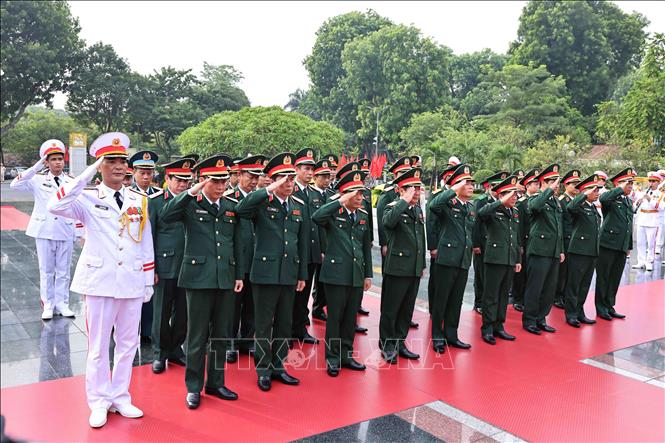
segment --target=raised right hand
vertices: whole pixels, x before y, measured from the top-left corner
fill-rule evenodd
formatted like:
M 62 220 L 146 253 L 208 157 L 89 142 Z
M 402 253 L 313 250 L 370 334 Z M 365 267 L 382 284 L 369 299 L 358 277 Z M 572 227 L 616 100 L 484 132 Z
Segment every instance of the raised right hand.
M 554 181 L 554 182 L 549 185 L 549 188 L 555 191 L 558 189 L 560 182 L 560 177 Z
M 204 181 L 196 183 L 191 189 L 190 187 L 190 193 L 193 197 L 194 196 L 198 195 L 202 190 L 206 183 L 208 183 L 211 177 L 207 177 Z
M 415 187 L 408 187 L 402 195 L 401 198 L 403 200 L 408 204 L 410 204 L 413 199 L 414 196 L 416 191 Z
M 267 192 L 272 192 L 276 189 L 278 188 L 287 181 L 288 177 L 286 174 L 279 179 L 280 180 L 274 181 L 266 188 Z

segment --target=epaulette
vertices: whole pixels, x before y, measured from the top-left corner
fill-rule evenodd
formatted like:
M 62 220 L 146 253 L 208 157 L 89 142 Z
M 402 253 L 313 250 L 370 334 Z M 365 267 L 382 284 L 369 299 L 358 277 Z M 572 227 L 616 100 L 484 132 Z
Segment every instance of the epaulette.
M 357 210 L 365 214 L 367 214 L 369 213 L 365 210 L 361 208 L 358 208 Z
M 313 191 L 319 192 L 313 187 L 313 185 L 312 184 L 308 184 L 307 187 L 309 189 Z
M 290 197 L 298 203 L 302 205 L 306 204 L 304 202 L 304 201 L 297 197 L 293 196 Z
M 84 187 L 84 190 L 90 191 L 91 190 L 97 190 L 97 187 L 95 186 L 86 186 L 88 187 Z
M 328 198 L 333 201 L 339 199 L 341 196 L 341 194 L 335 193 L 337 194 L 330 195 Z
M 394 189 L 395 187 L 394 185 L 390 185 L 386 187 L 383 190 L 384 194 L 386 192 L 388 192 Z
M 232 195 L 236 192 L 238 192 L 235 189 L 231 188 L 223 193 L 223 196 L 227 196 Z
M 237 204 L 238 202 L 238 200 L 227 195 L 224 195 L 224 196 L 226 199 L 231 201 Z
M 398 200 L 395 200 L 387 204 L 387 206 L 392 206 L 396 205 L 399 201 L 399 198 Z
M 441 189 L 438 189 L 432 192 L 432 195 L 434 195 L 444 190 L 442 189 L 444 188 L 439 188 Z
M 528 198 L 526 196 L 522 196 L 522 197 L 518 199 L 519 202 L 524 201 Z
M 148 195 L 142 191 L 140 190 L 135 189 L 130 187 L 131 188 L 127 188 L 127 190 L 131 191 L 143 196 L 148 197 Z
M 155 192 L 152 194 L 148 196 L 148 198 L 153 199 L 159 196 L 164 194 L 164 190 L 162 189 L 158 190 L 160 191 Z
M 65 175 L 71 178 L 75 178 L 75 176 L 74 176 L 69 173 L 65 173 Z

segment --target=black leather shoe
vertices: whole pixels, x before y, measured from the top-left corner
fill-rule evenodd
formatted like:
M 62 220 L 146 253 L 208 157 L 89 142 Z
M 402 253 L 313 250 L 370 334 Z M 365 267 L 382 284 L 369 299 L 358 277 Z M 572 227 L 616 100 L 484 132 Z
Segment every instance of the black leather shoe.
M 441 354 L 445 353 L 445 343 L 441 341 L 434 341 L 433 346 L 434 351 L 439 354 Z
M 596 323 L 596 320 L 590 319 L 584 316 L 580 318 L 578 318 L 579 322 L 583 324 L 592 325 Z
M 523 304 L 521 304 L 515 303 L 517 304 L 513 304 L 513 308 L 517 311 L 519 312 L 523 312 L 524 308 Z
M 408 349 L 405 347 L 403 347 L 399 349 L 399 356 L 407 359 L 416 360 L 420 358 L 420 355 L 412 352 Z
M 580 328 L 580 322 L 576 319 L 568 319 L 567 318 L 566 323 L 573 327 L 578 328 Z
M 186 404 L 189 409 L 195 409 L 199 407 L 200 403 L 200 393 L 187 393 L 186 398 Z
M 238 400 L 238 395 L 234 392 L 223 386 L 219 388 L 213 388 L 205 387 L 205 393 L 208 395 L 215 396 L 221 399 L 226 400 Z
M 483 334 L 482 337 L 483 341 L 491 345 L 495 345 L 496 343 L 496 341 L 492 334 Z
M 361 306 L 358 309 L 357 313 L 361 315 L 367 316 L 371 313 L 370 312 Z
M 318 344 L 319 342 L 319 340 L 311 335 L 307 332 L 305 332 L 304 337 L 301 339 L 299 340 L 303 343 L 308 344 Z
M 626 316 L 615 311 L 609 311 L 609 315 L 614 318 L 620 319 L 624 319 Z
M 500 338 L 504 340 L 510 341 L 514 341 L 516 338 L 516 337 L 508 333 L 504 330 L 500 331 L 498 331 L 494 332 L 494 336 Z
M 448 345 L 459 349 L 470 349 L 471 347 L 471 345 L 463 342 L 458 339 L 457 340 L 451 341 L 448 342 Z
M 552 333 L 556 332 L 556 329 L 544 323 L 537 325 L 538 329 L 539 329 L 542 331 L 549 332 L 547 333 Z
M 608 321 L 612 321 L 613 319 L 613 317 L 606 313 L 600 313 L 602 314 L 597 314 L 598 317 Z
M 257 383 L 260 390 L 265 391 L 269 391 L 271 388 L 271 378 L 267 376 L 260 376 Z
M 358 333 L 367 333 L 368 329 L 363 327 L 356 324 L 355 328 L 355 332 Z
M 322 321 L 327 321 L 327 315 L 325 312 L 321 311 L 322 312 L 313 312 L 312 314 L 312 318 Z
M 161 360 L 154 360 L 152 364 L 152 372 L 156 374 L 159 374 L 165 371 L 165 361 Z
M 473 308 L 473 312 L 474 311 L 478 314 L 482 314 L 482 308 L 478 306 L 474 306 Z
M 413 319 L 410 323 L 409 327 L 414 329 L 418 329 L 419 328 L 419 324 L 416 322 L 414 322 Z
M 529 325 L 524 327 L 524 329 L 528 332 L 537 335 L 541 335 L 541 332 L 539 328 L 534 325 Z
M 352 359 L 352 358 L 347 361 L 343 363 L 342 362 L 342 367 L 350 369 L 356 371 L 364 371 L 367 367 L 354 359 Z
M 384 360 L 388 363 L 392 364 L 396 364 L 397 363 L 397 359 L 398 353 L 395 351 L 387 352 L 383 351 L 382 354 Z
M 186 359 L 183 357 L 176 357 L 172 358 L 168 358 L 168 363 L 170 364 L 174 364 L 176 365 L 185 367 L 186 365 Z
M 339 374 L 339 367 L 331 365 L 327 365 L 327 374 L 332 377 L 337 377 Z
M 238 357 L 238 352 L 236 351 L 227 351 L 226 355 L 226 359 L 227 363 L 234 363 L 237 361 Z
M 565 306 L 563 301 L 559 299 L 558 299 L 554 301 L 553 305 L 558 308 L 560 309 L 564 309 Z
M 297 385 L 301 382 L 296 378 L 289 375 L 288 373 L 284 372 L 280 372 L 278 373 L 272 373 L 271 377 L 272 379 L 280 382 L 287 385 Z

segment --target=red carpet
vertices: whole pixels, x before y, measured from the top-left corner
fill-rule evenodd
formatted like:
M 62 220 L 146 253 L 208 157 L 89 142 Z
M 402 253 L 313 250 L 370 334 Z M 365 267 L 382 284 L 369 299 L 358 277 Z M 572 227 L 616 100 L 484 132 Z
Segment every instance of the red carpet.
M 30 216 L 18 210 L 15 207 L 3 205 L 0 208 L 0 230 L 25 230 L 27 226 L 30 219 Z
M 510 308 L 506 329 L 519 337 L 515 343 L 501 342 L 492 347 L 479 340 L 480 317 L 472 312 L 463 314 L 459 337 L 473 344 L 472 351 L 454 351 L 437 358 L 428 348 L 429 327 L 427 313 L 416 313 L 422 328 L 410 334 L 411 349 L 424 356 L 418 363 L 403 362 L 387 369 L 374 367 L 361 374 L 343 370 L 338 378 L 330 379 L 324 369 L 314 370 L 314 361 L 323 369 L 323 352 L 316 353 L 309 368 L 294 368 L 289 371 L 301 379 L 301 386 L 293 387 L 275 384 L 269 393 L 260 392 L 256 386 L 256 375 L 245 357 L 227 371 L 227 386 L 239 393 L 240 401 L 226 402 L 203 395 L 201 408 L 193 412 L 185 408 L 184 368 L 172 367 L 164 374 L 155 377 L 147 366 L 135 368 L 132 383 L 133 402 L 145 411 L 145 418 L 132 420 L 110 415 L 108 424 L 99 431 L 88 428 L 83 376 L 75 377 L 2 390 L 0 409 L 7 419 L 7 433 L 16 438 L 47 441 L 122 441 L 135 440 L 158 441 L 287 441 L 326 431 L 439 399 L 509 432 L 530 441 L 664 441 L 665 390 L 584 364 L 578 360 L 665 336 L 665 281 L 621 287 L 617 309 L 628 316 L 626 320 L 600 321 L 597 325 L 576 330 L 564 324 L 562 311 L 555 308 L 548 322 L 559 329 L 557 333 L 534 337 L 521 329 L 519 316 Z M 377 347 L 379 300 L 365 296 L 365 305 L 373 314 L 368 318 L 362 318 L 361 323 L 370 327 L 370 336 L 355 339 L 361 359 L 367 359 Z M 324 332 L 321 322 L 315 322 L 314 335 L 323 338 Z M 591 296 L 587 313 L 593 313 Z

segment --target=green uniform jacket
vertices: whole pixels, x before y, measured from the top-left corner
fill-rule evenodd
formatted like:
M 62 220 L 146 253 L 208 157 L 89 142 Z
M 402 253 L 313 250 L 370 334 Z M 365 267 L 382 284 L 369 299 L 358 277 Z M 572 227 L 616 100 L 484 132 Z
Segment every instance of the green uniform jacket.
M 573 198 L 565 193 L 559 197 L 559 200 L 563 210 L 562 216 L 563 238 L 564 252 L 567 252 L 569 245 L 573 228 L 573 221 L 570 213 L 564 209 L 569 205 Z
M 528 208 L 530 215 L 530 228 L 529 239 L 527 249 L 527 255 L 533 255 L 556 258 L 560 258 L 560 254 L 564 252 L 563 247 L 562 208 L 560 202 L 553 195 L 553 190 L 548 188 L 540 193 L 528 201 Z
M 305 225 L 308 237 L 307 242 L 307 246 L 308 250 L 305 261 L 308 263 L 321 263 L 321 256 L 320 241 L 318 232 L 318 228 L 311 220 L 311 216 L 312 212 L 310 204 L 309 197 L 313 192 L 309 184 L 301 190 L 298 184 L 295 182 L 293 196 L 304 202 L 303 223 Z
M 328 190 L 324 190 L 323 196 L 320 191 L 313 187 L 310 187 L 310 216 L 327 202 L 329 197 L 332 193 Z M 316 233 L 310 236 L 310 243 L 316 241 L 318 245 L 319 259 L 319 264 L 321 261 L 320 254 L 325 252 L 326 244 L 326 231 L 323 227 L 318 225 L 312 220 L 312 230 L 316 230 Z
M 512 213 L 498 200 L 485 205 L 478 212 L 478 218 L 482 219 L 485 225 L 487 237 L 486 248 L 484 251 L 484 263 L 496 264 L 513 266 L 521 262 L 521 258 L 520 249 L 521 245 L 520 230 L 520 216 L 518 208 L 513 208 Z
M 289 212 L 285 212 L 277 197 L 269 193 L 263 188 L 249 194 L 236 206 L 236 211 L 240 217 L 252 219 L 254 224 L 255 241 L 254 254 L 250 274 L 250 281 L 257 284 L 276 285 L 296 285 L 298 280 L 307 280 L 308 234 L 308 226 L 303 222 L 306 211 L 305 203 L 301 200 L 292 196 L 288 198 Z
M 325 204 L 312 215 L 313 222 L 325 230 L 328 244 L 321 270 L 319 280 L 324 283 L 355 287 L 363 287 L 364 279 L 373 277 L 372 264 L 369 215 L 362 209 L 356 211 L 356 221 L 352 224 L 346 211 L 337 200 Z
M 383 222 L 383 217 L 386 206 L 393 201 L 398 198 L 399 198 L 399 194 L 395 186 L 391 185 L 386 187 L 383 193 L 381 194 L 377 203 L 377 227 L 379 239 L 379 246 L 384 246 L 388 244 L 388 240 L 387 235 L 384 229 Z
M 178 277 L 183 259 L 185 239 L 185 232 L 183 223 L 179 221 L 172 223 L 166 223 L 159 216 L 160 212 L 167 202 L 174 198 L 168 189 L 161 192 L 153 193 L 149 198 L 149 218 L 151 223 L 155 262 L 155 273 L 162 279 L 174 279 Z
M 244 272 L 236 260 L 241 257 L 239 219 L 235 212 L 236 201 L 226 197 L 221 198 L 219 202 L 220 208 L 218 213 L 202 193 L 193 198 L 186 190 L 165 204 L 159 216 L 164 223 L 182 221 L 185 229 L 185 240 L 184 255 L 177 286 L 188 289 L 234 289 L 235 280 L 241 280 Z
M 530 215 L 528 209 L 528 202 L 538 194 L 530 195 L 525 194 L 517 200 L 516 207 L 520 214 L 520 231 L 521 245 L 524 251 L 526 251 L 528 243 L 530 227 Z
M 387 234 L 388 242 L 388 249 L 384 264 L 384 274 L 402 277 L 421 277 L 425 264 L 425 227 L 423 213 L 419 205 L 413 205 L 412 211 L 408 211 L 408 203 L 402 199 L 398 198 L 386 206 L 382 221 Z
M 473 248 L 479 247 L 484 254 L 487 241 L 487 236 L 486 227 L 484 221 L 477 216 L 473 227 L 472 236 Z M 489 194 L 485 193 L 474 201 L 477 213 L 479 214 L 480 210 L 486 205 L 497 200 Z
M 472 231 L 476 216 L 473 202 L 469 202 L 465 205 L 456 198 L 456 193 L 450 189 L 439 193 L 433 198 L 430 204 L 430 210 L 441 220 L 441 233 L 439 238 L 437 259 L 435 263 L 440 265 L 465 269 L 469 269 L 472 259 Z
M 572 222 L 571 240 L 567 251 L 574 254 L 597 257 L 599 254 L 599 237 L 601 218 L 595 206 L 587 202 L 587 197 L 584 193 L 580 193 L 567 205 L 566 212 L 570 215 Z
M 600 246 L 608 249 L 626 252 L 632 249 L 632 234 L 633 216 L 632 205 L 629 199 L 623 194 L 623 190 L 618 187 L 602 194 L 599 199 L 601 204 L 604 219 L 601 227 L 600 242 Z
M 426 213 L 425 217 L 426 227 L 426 233 L 427 249 L 431 251 L 432 250 L 436 250 L 438 246 L 438 243 L 441 230 L 441 223 L 440 219 L 433 214 L 430 207 L 432 201 L 435 195 L 444 190 L 445 189 L 441 189 L 434 192 L 431 196 L 426 205 Z
M 370 241 L 373 241 L 374 237 L 373 236 L 373 222 L 372 199 L 372 192 L 370 188 L 366 188 L 362 190 L 364 200 L 363 203 L 363 207 L 366 212 L 368 216 L 369 223 Z
M 254 226 L 251 220 L 243 218 L 240 218 L 240 242 L 241 256 L 238 257 L 238 261 L 243 271 L 243 275 L 249 274 L 253 258 L 254 248 Z M 236 187 L 229 195 L 239 202 L 244 199 L 244 194 Z

